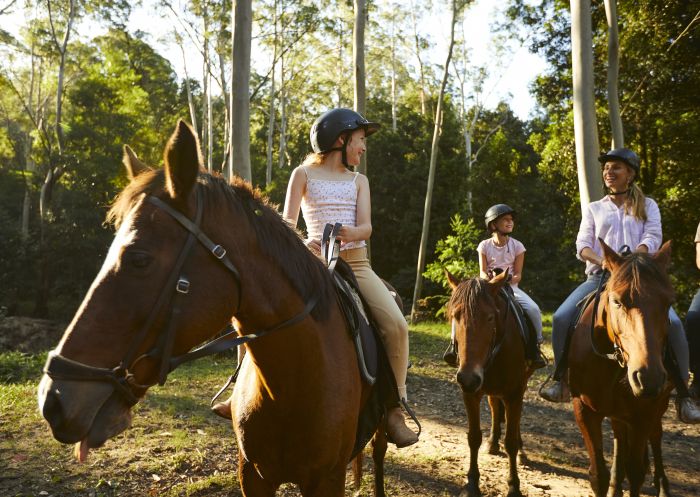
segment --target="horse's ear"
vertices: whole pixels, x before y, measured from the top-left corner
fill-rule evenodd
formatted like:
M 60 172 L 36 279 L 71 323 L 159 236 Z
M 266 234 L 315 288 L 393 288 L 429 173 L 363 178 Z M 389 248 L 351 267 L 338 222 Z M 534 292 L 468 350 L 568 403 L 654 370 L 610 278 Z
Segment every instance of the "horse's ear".
M 459 285 L 460 281 L 446 269 L 444 269 L 445 275 L 450 286 L 453 290 Z
M 657 253 L 652 256 L 655 262 L 661 266 L 666 271 L 671 261 L 671 247 L 672 243 L 670 239 L 663 244 L 661 248 Z
M 184 203 L 193 187 L 201 167 L 201 159 L 198 141 L 192 129 L 183 120 L 179 120 L 174 131 L 167 144 L 164 151 L 164 159 L 166 183 L 167 190 L 172 199 L 178 202 Z
M 614 269 L 618 267 L 622 262 L 622 257 L 618 254 L 604 242 L 602 238 L 599 237 L 598 240 L 603 250 L 603 254 L 606 265 L 609 269 Z
M 496 295 L 499 290 L 508 282 L 509 268 L 505 268 L 507 269 L 495 276 L 488 282 L 489 288 L 493 295 Z
M 138 175 L 145 171 L 151 170 L 151 168 L 141 161 L 134 152 L 128 145 L 124 145 L 123 150 L 124 153 L 123 158 L 123 163 L 126 168 L 129 179 L 133 181 Z

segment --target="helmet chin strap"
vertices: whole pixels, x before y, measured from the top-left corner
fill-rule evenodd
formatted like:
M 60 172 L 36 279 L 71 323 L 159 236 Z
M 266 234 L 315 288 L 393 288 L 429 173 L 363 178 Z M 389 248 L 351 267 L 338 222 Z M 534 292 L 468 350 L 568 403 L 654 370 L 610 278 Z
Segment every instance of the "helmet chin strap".
M 342 144 L 340 147 L 336 147 L 328 149 L 328 151 L 341 151 L 341 160 L 343 165 L 347 168 L 351 167 L 347 161 L 347 144 L 348 144 L 351 132 L 344 132 L 342 136 L 343 136 Z

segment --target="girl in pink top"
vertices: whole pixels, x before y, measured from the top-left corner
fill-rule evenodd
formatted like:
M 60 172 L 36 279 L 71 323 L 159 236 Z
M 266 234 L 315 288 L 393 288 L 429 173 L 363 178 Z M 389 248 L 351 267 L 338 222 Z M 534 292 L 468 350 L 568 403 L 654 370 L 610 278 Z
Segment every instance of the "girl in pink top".
M 526 249 L 521 242 L 510 236 L 514 227 L 514 219 L 515 211 L 506 204 L 497 204 L 488 209 L 485 216 L 485 223 L 488 231 L 492 234 L 490 238 L 481 241 L 477 248 L 479 255 L 480 278 L 490 279 L 498 272 L 508 270 L 511 276 L 510 283 L 515 298 L 529 318 L 535 329 L 538 345 L 543 342 L 541 312 L 538 306 L 531 297 L 520 288 L 518 284 L 522 278 L 525 253 Z M 545 366 L 538 361 L 538 365 Z M 533 360 L 540 359 L 532 357 Z
M 406 383 L 408 360 L 408 326 L 400 309 L 382 281 L 371 268 L 367 255 L 366 241 L 372 234 L 370 192 L 367 177 L 350 169 L 360 164 L 360 159 L 365 150 L 365 138 L 379 129 L 379 125 L 368 121 L 358 113 L 348 109 L 333 109 L 318 117 L 309 134 L 313 151 L 291 174 L 282 217 L 295 227 L 301 209 L 307 228 L 306 246 L 320 256 L 320 246 L 323 229 L 326 224 L 342 223 L 338 239 L 342 240 L 340 255 L 353 269 L 361 293 L 377 323 L 398 388 L 399 398 L 405 402 L 407 397 Z M 387 436 L 398 447 L 404 447 L 417 442 L 418 436 L 406 426 L 404 416 L 399 405 L 387 411 Z

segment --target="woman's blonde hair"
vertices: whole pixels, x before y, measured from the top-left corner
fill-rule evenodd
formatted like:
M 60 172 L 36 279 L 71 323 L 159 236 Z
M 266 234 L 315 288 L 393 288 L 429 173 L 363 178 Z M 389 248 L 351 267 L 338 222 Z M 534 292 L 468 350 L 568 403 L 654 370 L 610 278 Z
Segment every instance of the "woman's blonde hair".
M 632 182 L 629 187 L 628 197 L 625 202 L 625 213 L 632 215 L 639 220 L 646 221 L 647 217 L 645 205 L 645 196 L 640 187 L 634 182 Z
M 647 217 L 645 203 L 646 196 L 636 182 L 637 179 L 635 170 L 635 178 L 628 187 L 627 197 L 625 201 L 625 213 L 633 216 L 642 221 L 646 221 Z M 625 164 L 630 169 L 634 171 L 629 165 Z

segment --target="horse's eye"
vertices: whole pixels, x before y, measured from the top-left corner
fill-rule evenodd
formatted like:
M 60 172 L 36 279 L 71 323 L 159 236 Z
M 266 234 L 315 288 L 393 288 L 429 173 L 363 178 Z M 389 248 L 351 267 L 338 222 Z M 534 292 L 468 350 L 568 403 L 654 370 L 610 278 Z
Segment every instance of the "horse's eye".
M 124 258 L 126 263 L 136 268 L 140 268 L 141 269 L 146 267 L 150 264 L 153 259 L 151 255 L 146 252 L 140 251 L 130 251 L 125 254 Z
M 623 304 L 622 303 L 619 299 L 615 298 L 612 301 L 613 305 L 618 309 L 622 308 Z
M 495 319 L 495 318 L 494 314 L 489 314 L 487 319 L 488 319 L 489 322 L 493 322 Z

